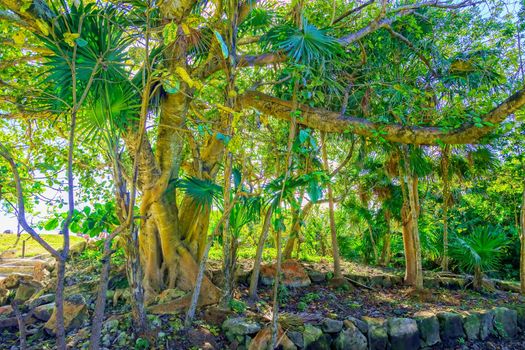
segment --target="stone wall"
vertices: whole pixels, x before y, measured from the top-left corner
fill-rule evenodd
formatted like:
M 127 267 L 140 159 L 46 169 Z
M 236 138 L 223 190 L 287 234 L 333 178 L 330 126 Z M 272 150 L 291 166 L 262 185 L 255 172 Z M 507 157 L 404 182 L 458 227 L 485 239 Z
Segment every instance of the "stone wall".
M 440 312 L 435 314 L 431 312 L 418 312 L 411 318 L 392 318 L 384 319 L 365 317 L 358 319 L 350 317 L 344 320 L 339 320 L 326 318 L 314 323 L 306 323 L 288 328 L 280 338 L 282 342 L 282 348 L 286 350 L 301 349 L 372 350 L 406 350 L 429 349 L 439 345 L 450 346 L 457 344 L 463 344 L 469 341 L 483 341 L 491 337 L 510 339 L 517 337 L 521 332 L 525 332 L 525 307 L 508 308 L 498 307 L 493 309 L 458 313 L 454 312 Z M 236 345 L 238 349 L 261 350 L 258 339 L 269 332 L 261 324 L 243 317 L 229 318 L 223 323 L 222 328 L 228 340 Z

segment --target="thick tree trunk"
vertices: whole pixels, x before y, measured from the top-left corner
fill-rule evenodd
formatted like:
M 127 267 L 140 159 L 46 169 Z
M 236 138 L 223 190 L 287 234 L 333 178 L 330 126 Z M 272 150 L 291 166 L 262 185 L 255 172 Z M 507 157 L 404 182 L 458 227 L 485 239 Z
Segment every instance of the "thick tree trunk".
M 415 259 L 416 255 L 414 250 L 413 233 L 413 222 L 408 203 L 404 202 L 403 205 L 401 214 L 402 222 L 402 232 L 404 249 L 405 259 L 405 275 L 404 280 L 407 285 L 415 285 L 416 281 L 416 277 L 417 273 Z
M 413 174 L 408 162 L 408 147 L 405 145 L 403 149 L 404 167 L 400 167 L 401 180 L 401 184 L 403 195 L 403 204 L 401 212 L 402 222 L 403 244 L 404 242 L 406 268 L 405 273 L 405 283 L 418 289 L 423 289 L 423 280 L 422 261 L 418 225 L 418 219 L 420 210 L 419 206 L 418 189 L 418 178 Z

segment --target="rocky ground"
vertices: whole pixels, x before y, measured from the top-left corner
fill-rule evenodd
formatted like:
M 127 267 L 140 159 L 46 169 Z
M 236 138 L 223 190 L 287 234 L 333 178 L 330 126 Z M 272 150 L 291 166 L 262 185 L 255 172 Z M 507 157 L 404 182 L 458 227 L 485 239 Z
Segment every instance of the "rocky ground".
M 331 276 L 329 263 L 301 264 L 291 261 L 284 264 L 284 283 L 289 287 L 281 288 L 279 296 L 281 308 L 280 338 L 285 349 L 387 349 L 416 349 L 424 346 L 428 349 L 525 349 L 525 323 L 525 310 L 520 307 L 524 299 L 512 291 L 514 284 L 495 281 L 489 284 L 490 292 L 478 293 L 471 290 L 468 277 L 427 273 L 425 282 L 429 289 L 429 293 L 415 294 L 403 285 L 400 271 L 365 267 L 347 262 L 344 267 L 346 280 L 335 283 Z M 199 311 L 197 324 L 190 330 L 184 330 L 182 318 L 172 302 L 185 294 L 179 290 L 168 290 L 160 295 L 151 309 L 150 324 L 158 338 L 155 346 L 144 339 L 132 339 L 129 297 L 123 266 L 115 266 L 112 270 L 109 283 L 107 310 L 101 341 L 103 349 L 262 349 L 270 336 L 268 327 L 271 316 L 271 286 L 274 271 L 271 265 L 263 267 L 261 274 L 260 300 L 253 304 L 247 297 L 247 285 L 252 263 L 243 261 L 237 274 L 238 289 L 229 311 L 213 306 Z M 14 299 L 19 300 L 26 321 L 30 349 L 54 349 L 54 267 L 52 261 L 44 259 L 33 266 L 33 274 L 12 274 L 0 282 L 0 349 L 16 349 L 18 344 L 18 326 L 10 302 Z M 90 325 L 98 284 L 100 266 L 97 261 L 80 253 L 82 246 L 72 251 L 76 257 L 69 263 L 66 278 L 66 325 L 68 329 L 68 343 L 72 349 L 86 349 L 88 344 Z M 220 283 L 222 276 L 219 262 L 210 262 L 208 271 L 214 282 Z

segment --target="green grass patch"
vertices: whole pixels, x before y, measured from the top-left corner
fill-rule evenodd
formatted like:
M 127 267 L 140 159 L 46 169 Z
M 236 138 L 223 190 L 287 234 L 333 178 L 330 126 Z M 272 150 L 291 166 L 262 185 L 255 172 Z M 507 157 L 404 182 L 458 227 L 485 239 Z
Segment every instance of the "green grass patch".
M 313 255 L 306 252 L 301 252 L 299 256 L 299 261 L 312 262 L 318 262 L 322 260 L 325 261 L 331 262 L 333 259 L 329 256 Z M 246 247 L 247 246 L 242 246 L 238 248 L 237 255 L 239 259 L 254 259 L 256 255 L 256 247 L 252 246 Z M 209 255 L 209 260 L 222 260 L 223 256 L 222 248 L 219 244 L 215 243 L 210 250 Z M 271 262 L 276 258 L 277 254 L 275 247 L 265 247 L 263 251 L 263 262 Z M 293 254 L 293 258 L 295 258 L 295 254 Z
M 26 241 L 25 246 L 25 257 L 31 257 L 47 253 L 47 252 L 38 242 L 31 238 L 29 234 L 21 234 L 20 239 L 16 245 L 17 238 L 17 234 L 0 234 L 0 253 L 9 250 L 16 250 L 16 257 L 22 257 L 22 253 L 23 241 Z M 42 234 L 41 237 L 54 248 L 57 249 L 61 248 L 63 243 L 63 235 L 46 234 Z M 71 246 L 84 240 L 83 238 L 75 236 L 70 236 L 70 242 Z

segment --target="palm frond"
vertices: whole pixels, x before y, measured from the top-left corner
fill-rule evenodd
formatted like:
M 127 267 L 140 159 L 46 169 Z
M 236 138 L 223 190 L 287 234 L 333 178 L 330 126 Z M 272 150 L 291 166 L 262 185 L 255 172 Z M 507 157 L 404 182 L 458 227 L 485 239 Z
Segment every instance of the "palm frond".
M 200 206 L 205 208 L 209 208 L 213 204 L 219 204 L 222 198 L 222 194 L 223 190 L 221 186 L 208 179 L 201 179 L 194 177 L 186 177 L 188 178 L 178 179 L 175 184 L 175 187 L 179 188 L 182 190 L 190 197 Z
M 288 23 L 274 27 L 260 40 L 264 45 L 276 51 L 283 51 L 290 58 L 297 63 L 305 64 L 309 65 L 317 63 L 322 63 L 338 54 L 341 50 L 341 46 L 336 38 L 329 36 L 325 30 L 319 29 L 304 19 L 302 29 Z

